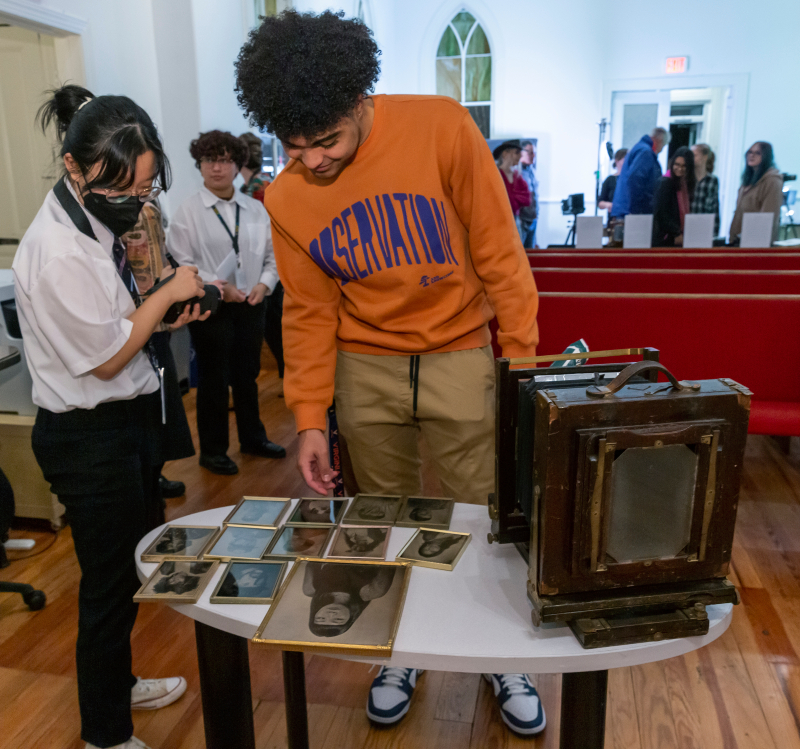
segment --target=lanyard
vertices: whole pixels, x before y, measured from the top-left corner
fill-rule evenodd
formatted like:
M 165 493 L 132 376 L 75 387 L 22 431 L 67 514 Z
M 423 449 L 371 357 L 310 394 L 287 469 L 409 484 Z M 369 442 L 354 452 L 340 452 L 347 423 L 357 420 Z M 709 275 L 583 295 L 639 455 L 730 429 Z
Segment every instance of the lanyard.
M 220 222 L 221 222 L 232 242 L 234 253 L 235 251 L 238 266 L 241 267 L 241 263 L 238 240 L 240 221 L 240 206 L 237 202 L 236 206 L 235 223 L 235 233 L 231 233 L 230 229 L 218 210 L 216 206 L 212 206 L 212 208 Z

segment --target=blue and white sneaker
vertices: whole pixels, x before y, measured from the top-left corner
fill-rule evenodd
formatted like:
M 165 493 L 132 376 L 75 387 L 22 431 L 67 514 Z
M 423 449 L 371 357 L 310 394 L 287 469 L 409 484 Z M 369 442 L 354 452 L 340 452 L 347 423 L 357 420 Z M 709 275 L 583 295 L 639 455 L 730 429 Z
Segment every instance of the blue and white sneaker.
M 367 707 L 367 716 L 371 721 L 384 725 L 392 725 L 401 720 L 409 710 L 411 698 L 418 678 L 424 670 L 393 667 L 381 667 L 379 674 L 374 680 L 370 689 Z
M 497 702 L 504 723 L 515 733 L 526 736 L 538 734 L 545 729 L 546 719 L 537 691 L 526 674 L 484 674 L 484 678 L 492 685 Z

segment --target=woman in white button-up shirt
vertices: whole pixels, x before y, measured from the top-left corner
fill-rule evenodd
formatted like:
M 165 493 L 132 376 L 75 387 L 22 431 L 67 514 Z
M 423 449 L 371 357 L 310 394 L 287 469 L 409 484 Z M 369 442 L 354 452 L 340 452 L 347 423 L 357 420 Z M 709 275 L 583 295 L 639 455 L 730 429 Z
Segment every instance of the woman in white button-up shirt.
M 286 457 L 285 449 L 269 440 L 259 414 L 257 378 L 259 373 L 265 320 L 265 297 L 275 289 L 278 277 L 272 249 L 270 220 L 264 206 L 234 188 L 233 181 L 248 157 L 247 148 L 241 140 L 230 133 L 215 130 L 203 134 L 191 144 L 190 151 L 203 177 L 203 187 L 180 206 L 171 221 L 168 242 L 169 250 L 178 262 L 196 265 L 204 281 L 220 286 L 224 303 L 217 314 L 206 323 L 190 325 L 198 369 L 197 422 L 201 452 L 200 465 L 217 474 L 228 475 L 238 473 L 238 467 L 227 455 L 229 440 L 228 391 L 232 391 L 241 453 L 273 458 Z
M 138 611 L 131 598 L 139 586 L 133 553 L 160 498 L 158 491 L 158 426 L 161 415 L 157 366 L 143 350 L 170 306 L 203 294 L 203 285 L 196 268 L 179 268 L 172 280 L 141 303 L 119 237 L 133 227 L 144 202 L 153 199 L 168 182 L 168 163 L 150 116 L 125 96 L 95 96 L 76 85 L 56 90 L 40 112 L 43 127 L 56 123 L 66 174 L 50 193 L 19 245 L 13 265 L 17 303 L 25 350 L 33 382 L 33 400 L 39 407 L 32 437 L 34 454 L 54 492 L 65 506 L 82 574 L 79 597 L 79 626 L 76 658 L 83 737 L 89 747 L 144 746 L 132 743 L 131 707 L 159 707 L 178 699 L 187 686 L 182 678 L 140 681 L 131 674 L 130 634 Z M 191 312 L 187 306 L 176 325 L 199 319 L 199 304 Z

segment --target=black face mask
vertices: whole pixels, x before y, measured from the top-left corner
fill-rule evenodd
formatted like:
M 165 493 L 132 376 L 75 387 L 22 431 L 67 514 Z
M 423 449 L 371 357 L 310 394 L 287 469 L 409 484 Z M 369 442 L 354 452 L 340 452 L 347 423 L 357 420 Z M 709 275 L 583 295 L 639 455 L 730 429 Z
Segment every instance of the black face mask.
M 83 195 L 85 209 L 112 231 L 115 236 L 120 237 L 135 227 L 144 204 L 137 196 L 130 196 L 123 202 L 114 204 L 107 201 L 105 195 L 89 192 Z

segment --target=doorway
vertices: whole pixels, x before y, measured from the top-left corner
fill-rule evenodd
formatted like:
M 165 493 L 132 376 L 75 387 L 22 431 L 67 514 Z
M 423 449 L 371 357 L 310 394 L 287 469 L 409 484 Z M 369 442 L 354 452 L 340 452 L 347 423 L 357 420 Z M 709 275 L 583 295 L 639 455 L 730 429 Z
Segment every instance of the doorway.
M 41 206 L 57 175 L 54 146 L 56 142 L 54 130 L 44 134 L 35 124 L 36 113 L 46 97 L 45 91 L 56 87 L 63 78 L 62 69 L 68 64 L 70 74 L 75 72 L 74 60 L 63 54 L 65 37 L 59 39 L 47 34 L 0 22 L 0 269 L 10 268 L 19 242 Z

